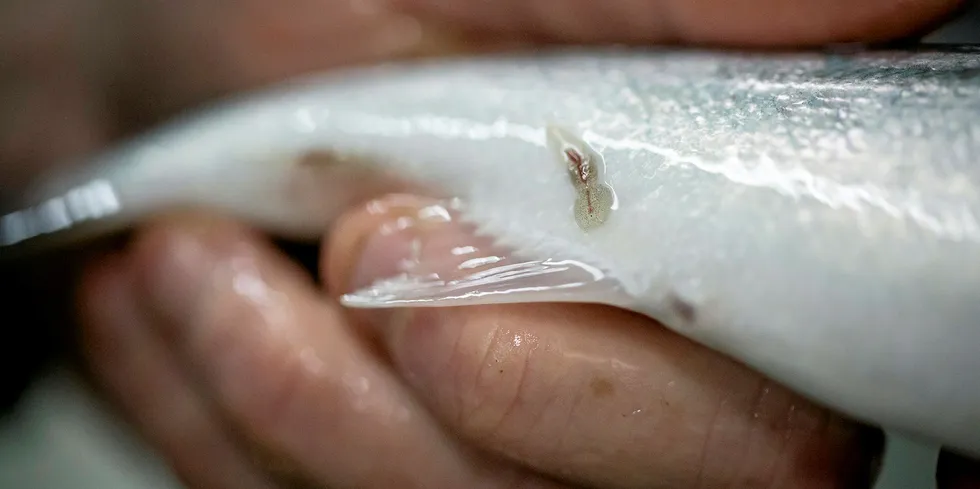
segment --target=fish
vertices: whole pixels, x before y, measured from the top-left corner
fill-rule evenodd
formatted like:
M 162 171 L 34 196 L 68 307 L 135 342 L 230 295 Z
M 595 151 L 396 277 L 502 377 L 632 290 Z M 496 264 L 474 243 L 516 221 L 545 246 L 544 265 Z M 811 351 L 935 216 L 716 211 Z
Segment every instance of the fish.
M 585 302 L 624 308 L 648 316 L 681 335 L 732 358 L 811 399 L 861 421 L 934 441 L 954 451 L 980 456 L 980 274 L 980 48 L 967 46 L 763 52 L 701 49 L 566 46 L 533 51 L 386 63 L 308 75 L 238 95 L 182 116 L 81 162 L 63 165 L 21 189 L 0 194 L 0 262 L 59 250 L 136 224 L 157 213 L 183 207 L 216 209 L 286 239 L 316 241 L 344 208 L 373 193 L 408 188 L 429 191 L 464 221 L 509 253 L 502 261 L 434 280 L 408 271 L 342 297 L 347 308 L 437 307 L 516 302 Z

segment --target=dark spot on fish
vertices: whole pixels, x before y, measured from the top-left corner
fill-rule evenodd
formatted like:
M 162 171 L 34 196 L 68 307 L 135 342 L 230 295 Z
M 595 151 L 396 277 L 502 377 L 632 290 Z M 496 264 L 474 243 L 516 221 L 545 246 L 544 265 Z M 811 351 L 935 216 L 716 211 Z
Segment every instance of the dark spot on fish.
M 302 155 L 298 160 L 297 164 L 300 166 L 314 166 L 331 165 L 338 161 L 337 155 L 330 151 L 311 151 Z
M 327 150 L 316 150 L 297 155 L 286 163 L 292 165 L 293 170 L 282 190 L 284 199 L 293 200 L 301 211 L 324 215 L 325 220 L 334 217 L 344 210 L 390 193 L 417 193 L 439 197 L 440 195 L 397 175 L 391 168 L 397 168 L 396 164 L 387 165 L 368 154 L 343 153 Z
M 671 294 L 668 300 L 669 307 L 676 317 L 683 321 L 685 325 L 691 325 L 697 320 L 697 311 L 694 305 L 675 294 Z
M 613 395 L 615 391 L 615 387 L 612 382 L 606 379 L 595 377 L 590 383 L 590 388 L 594 397 L 599 398 L 608 397 Z
M 339 165 L 352 166 L 359 168 L 369 168 L 376 165 L 370 156 L 346 153 L 324 149 L 310 151 L 305 153 L 299 158 L 298 163 L 301 166 L 335 166 Z

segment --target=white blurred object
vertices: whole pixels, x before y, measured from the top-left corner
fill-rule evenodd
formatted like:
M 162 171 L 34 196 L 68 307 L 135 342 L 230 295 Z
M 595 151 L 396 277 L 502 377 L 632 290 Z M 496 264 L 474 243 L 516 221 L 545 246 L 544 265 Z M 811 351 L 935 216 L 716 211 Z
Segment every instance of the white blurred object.
M 117 488 L 178 489 L 182 487 L 139 439 L 126 429 L 88 388 L 68 370 L 56 370 L 39 379 L 0 431 L 0 489 L 113 489 Z

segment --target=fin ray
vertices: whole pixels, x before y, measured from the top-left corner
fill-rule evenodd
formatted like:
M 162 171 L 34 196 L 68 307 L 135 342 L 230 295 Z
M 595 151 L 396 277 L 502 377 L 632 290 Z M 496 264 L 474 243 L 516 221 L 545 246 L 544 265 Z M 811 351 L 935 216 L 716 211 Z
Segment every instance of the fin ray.
M 410 272 L 379 280 L 368 286 L 343 296 L 340 301 L 347 307 L 360 308 L 417 307 L 438 307 L 468 305 L 540 302 L 586 302 L 625 306 L 628 297 L 616 281 L 608 277 L 599 270 L 577 261 L 548 259 L 523 261 L 506 260 L 489 267 L 481 267 L 470 273 L 456 274 L 451 278 L 445 278 L 437 274 L 414 274 Z

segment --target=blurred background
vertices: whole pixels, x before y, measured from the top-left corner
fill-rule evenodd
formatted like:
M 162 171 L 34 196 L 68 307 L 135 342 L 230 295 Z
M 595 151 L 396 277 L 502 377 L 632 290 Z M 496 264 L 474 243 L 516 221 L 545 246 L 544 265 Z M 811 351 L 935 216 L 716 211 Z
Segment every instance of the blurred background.
M 8 359 L 2 364 L 17 371 L 5 373 L 3 377 L 25 379 L 31 382 L 0 382 L 0 400 L 8 407 L 0 423 L 0 489 L 114 489 L 118 488 L 181 489 L 180 485 L 137 437 L 128 431 L 68 368 L 54 364 L 46 367 L 12 364 Z M 900 437 L 892 437 L 886 453 L 885 467 L 876 489 L 934 489 L 933 473 L 937 448 Z M 980 43 L 980 1 L 973 1 L 971 6 L 959 17 L 923 39 L 924 43 Z M 16 341 L 17 336 L 8 334 L 7 341 Z M 19 349 L 15 346 L 7 351 Z

